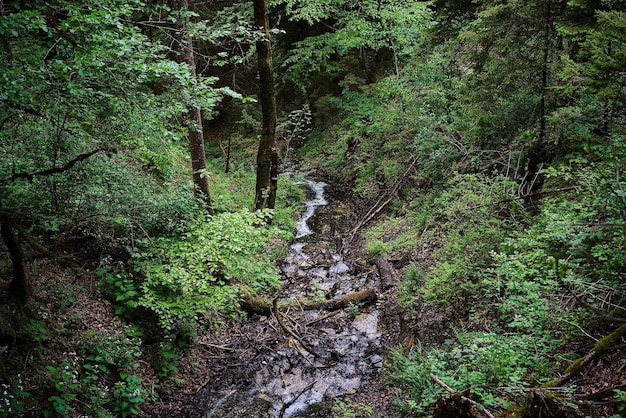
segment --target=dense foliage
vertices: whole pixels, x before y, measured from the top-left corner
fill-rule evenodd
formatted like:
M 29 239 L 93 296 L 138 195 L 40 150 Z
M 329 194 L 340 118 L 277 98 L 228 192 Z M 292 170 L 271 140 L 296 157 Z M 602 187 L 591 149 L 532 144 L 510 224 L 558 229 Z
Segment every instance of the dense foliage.
M 342 2 L 283 2 L 288 17 L 313 25 L 321 21 L 326 29 L 296 43 L 284 63 L 293 72 L 306 55 L 307 67 L 298 82 L 332 74 L 339 87 L 321 93 L 318 86 L 305 84 L 319 123 L 329 123 L 321 141 L 314 136 L 303 148 L 303 154 L 352 182 L 354 193 L 373 202 L 380 194 L 388 198 L 387 215 L 366 233 L 369 254 L 413 261 L 406 269 L 400 303 L 409 312 L 429 312 L 455 325 L 437 324 L 439 336 L 426 338 L 408 351 L 399 351 L 390 356 L 389 377 L 404 393 L 398 403 L 399 414 L 428 414 L 443 390 L 428 376 L 433 373 L 457 390 L 469 387 L 482 405 L 497 410 L 519 401 L 519 389 L 547 381 L 558 372 L 559 360 L 583 354 L 591 333 L 597 339 L 624 320 L 626 224 L 624 117 L 623 87 L 617 87 L 624 74 L 623 60 L 625 9 L 616 2 L 552 2 L 433 2 L 410 26 L 418 36 L 407 42 L 379 44 L 376 39 L 393 39 L 376 20 L 392 16 L 415 17 L 419 2 L 362 2 L 354 8 Z M 371 78 L 362 57 L 367 47 L 379 54 L 377 77 Z M 374 25 L 377 36 L 362 37 L 360 17 Z M 430 321 L 415 317 L 416 328 Z M 369 8 L 377 8 L 376 17 L 366 16 Z M 407 168 L 411 174 L 397 186 Z M 386 49 L 394 59 L 384 60 Z M 337 109 L 342 117 L 329 117 Z
M 278 109 L 278 154 L 284 164 L 295 158 L 346 186 L 360 209 L 385 203 L 363 233 L 365 255 L 403 261 L 398 301 L 407 337 L 388 356 L 386 379 L 398 389 L 394 412 L 400 416 L 428 416 L 444 390 L 432 380 L 431 373 L 456 390 L 470 388 L 474 401 L 496 413 L 526 402 L 525 392 L 548 383 L 573 360 L 587 353 L 599 339 L 626 321 L 626 91 L 626 8 L 622 2 L 573 0 L 523 1 L 271 0 Z M 276 210 L 254 212 L 254 148 L 261 115 L 254 103 L 258 83 L 252 58 L 259 35 L 252 25 L 251 2 L 191 2 L 190 11 L 172 2 L 131 0 L 2 2 L 0 34 L 4 54 L 0 62 L 0 216 L 7 251 L 0 269 L 3 281 L 0 333 L 1 414 L 18 415 L 37 406 L 44 416 L 84 413 L 93 416 L 132 416 L 156 396 L 137 372 L 148 361 L 156 382 L 176 385 L 177 363 L 199 330 L 244 318 L 240 303 L 245 295 L 273 295 L 281 285 L 277 265 L 292 234 L 292 212 L 304 195 L 292 181 L 280 177 Z M 197 126 L 186 117 L 189 107 L 202 109 L 207 136 L 208 169 L 193 174 L 210 180 L 214 216 L 204 213 L 194 193 L 187 137 Z M 86 287 L 111 306 L 116 319 L 105 330 L 68 332 L 77 320 L 71 313 Z M 9 285 L 24 257 L 15 247 L 25 250 L 37 290 L 61 301 L 38 307 Z M 338 416 L 372 415 L 370 407 L 340 400 L 332 410 Z M 47 257 L 69 269 L 37 282 L 39 257 Z M 181 30 L 195 40 L 197 73 L 185 59 Z M 626 407 L 623 390 L 613 391 L 616 411 Z M 559 396 L 568 401 L 578 389 L 574 380 Z M 65 352 L 64 358 L 49 359 L 50 346 Z M 25 378 L 15 371 L 30 368 Z M 142 343 L 158 341 L 151 349 Z

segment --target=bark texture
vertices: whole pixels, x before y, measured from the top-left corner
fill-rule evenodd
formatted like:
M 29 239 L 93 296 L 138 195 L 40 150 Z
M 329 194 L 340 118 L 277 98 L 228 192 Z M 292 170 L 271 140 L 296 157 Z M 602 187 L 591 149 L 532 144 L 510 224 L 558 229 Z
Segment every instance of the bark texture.
M 275 141 L 275 134 L 277 122 L 277 114 L 274 85 L 271 40 L 268 13 L 267 0 L 253 0 L 255 27 L 263 29 L 264 37 L 256 42 L 260 88 L 260 99 L 262 110 L 262 128 L 257 157 L 256 189 L 255 196 L 255 210 L 266 208 L 275 208 L 278 170 L 278 154 Z
M 391 288 L 396 284 L 397 280 L 397 274 L 395 271 L 394 267 L 389 264 L 383 257 L 377 257 L 369 261 L 370 264 L 374 264 L 378 269 L 380 280 L 380 286 L 383 291 L 387 290 Z
M 13 270 L 12 279 L 8 290 L 9 296 L 18 306 L 20 310 L 25 307 L 28 299 L 33 293 L 33 288 L 29 278 L 25 264 L 25 256 L 18 237 L 13 227 L 13 223 L 10 218 L 3 216 L 0 228 L 0 234 L 9 252 L 12 263 Z
M 320 310 L 333 311 L 345 308 L 351 305 L 364 304 L 364 305 L 371 304 L 377 301 L 378 296 L 373 289 L 366 289 L 332 299 L 318 302 L 311 302 L 301 301 L 296 305 L 305 310 L 320 309 Z M 273 311 L 273 302 L 266 298 L 260 297 L 241 287 L 241 299 L 240 303 L 242 309 L 250 314 L 257 314 L 265 316 L 269 316 Z
M 192 91 L 192 100 L 194 103 L 188 105 L 188 138 L 193 174 L 193 180 L 196 191 L 200 198 L 205 203 L 208 213 L 213 214 L 212 204 L 210 194 L 208 180 L 206 173 L 206 159 L 203 128 L 201 107 L 197 104 L 197 99 Z M 195 58 L 194 54 L 193 39 L 190 35 L 186 23 L 183 28 L 183 41 L 181 42 L 184 58 L 190 69 L 191 75 L 194 82 L 194 87 L 197 76 Z M 189 10 L 189 0 L 182 0 L 181 4 L 185 10 Z

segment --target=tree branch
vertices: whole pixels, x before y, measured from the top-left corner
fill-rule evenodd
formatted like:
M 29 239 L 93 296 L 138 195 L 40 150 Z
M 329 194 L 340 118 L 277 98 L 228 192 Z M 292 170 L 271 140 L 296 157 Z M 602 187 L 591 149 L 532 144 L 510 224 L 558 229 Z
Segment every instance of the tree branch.
M 615 331 L 598 341 L 590 352 L 574 361 L 564 372 L 559 378 L 547 382 L 541 386 L 542 389 L 556 387 L 560 387 L 571 380 L 578 375 L 584 370 L 595 360 L 609 351 L 620 342 L 622 337 L 626 334 L 626 323 L 618 327 Z
M 71 169 L 79 162 L 83 161 L 100 152 L 115 153 L 119 151 L 115 148 L 107 147 L 104 147 L 79 155 L 62 166 L 28 173 L 15 173 L 9 177 L 0 180 L 0 183 L 3 183 L 13 181 L 17 179 L 24 178 L 32 181 L 33 177 L 40 176 L 46 176 L 54 174 L 62 173 Z
M 290 335 L 296 340 L 297 340 L 304 349 L 311 354 L 316 358 L 320 357 L 316 352 L 311 349 L 305 341 L 285 324 L 280 314 L 277 303 L 277 299 L 274 299 L 272 303 L 273 307 L 273 312 L 279 324 L 284 331 Z
M 459 394 L 462 400 L 471 404 L 479 408 L 487 417 L 491 418 L 495 418 L 494 415 L 489 412 L 484 406 L 477 402 L 461 394 L 461 392 L 458 392 L 453 389 L 435 375 L 432 373 L 430 373 L 429 376 L 432 380 L 447 391 L 452 395 Z
M 532 197 L 540 197 L 545 195 L 562 193 L 576 189 L 576 186 L 570 186 L 553 190 L 541 191 L 523 195 L 518 196 L 497 201 L 483 204 L 474 206 L 469 208 L 469 210 L 474 210 L 476 209 L 494 205 L 512 202 L 513 201 L 525 199 Z

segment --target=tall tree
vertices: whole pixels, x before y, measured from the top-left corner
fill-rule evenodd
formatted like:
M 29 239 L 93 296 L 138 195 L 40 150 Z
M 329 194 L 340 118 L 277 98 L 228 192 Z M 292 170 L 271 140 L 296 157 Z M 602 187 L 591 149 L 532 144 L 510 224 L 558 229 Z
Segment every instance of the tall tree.
M 303 88 L 310 88 L 311 77 L 319 73 L 326 74 L 334 72 L 341 73 L 346 71 L 355 72 L 368 83 L 374 83 L 388 68 L 390 63 L 394 65 L 396 73 L 402 60 L 407 58 L 414 59 L 417 45 L 421 42 L 424 29 L 431 24 L 430 17 L 432 13 L 427 3 L 410 0 L 370 0 L 358 2 L 346 0 L 338 0 L 321 2 L 312 0 L 273 0 L 277 4 L 282 4 L 289 19 L 311 27 L 313 35 L 295 43 L 286 60 L 288 66 L 287 75 L 291 82 Z
M 255 200 L 255 210 L 266 208 L 272 209 L 275 207 L 278 170 L 278 154 L 275 141 L 275 136 L 277 121 L 277 113 L 274 89 L 274 81 L 270 30 L 267 0 L 253 0 L 255 26 L 261 29 L 263 34 L 256 43 L 260 86 L 260 98 L 262 110 L 262 127 L 257 156 L 256 189 Z
M 26 306 L 27 300 L 33 292 L 33 288 L 29 278 L 25 264 L 25 256 L 19 239 L 15 231 L 12 220 L 6 215 L 2 215 L 0 226 L 0 234 L 9 252 L 12 263 L 13 273 L 11 283 L 8 290 L 10 298 L 14 301 L 21 310 Z
M 1 2 L 0 39 L 4 53 L 0 55 L 0 219 L 3 223 L 2 240 L 7 247 L 19 249 L 21 233 L 16 233 L 18 225 L 36 234 L 44 231 L 52 241 L 73 237 L 99 240 L 101 245 L 109 245 L 116 234 L 129 237 L 137 224 L 150 235 L 158 229 L 147 226 L 150 217 L 158 218 L 160 199 L 155 199 L 155 194 L 168 193 L 174 157 L 184 145 L 181 126 L 174 124 L 182 113 L 186 113 L 193 87 L 205 110 L 218 101 L 209 77 L 197 79 L 190 74 L 189 65 L 171 60 L 170 44 L 147 38 L 133 21 L 145 4 L 138 0 L 57 0 L 53 2 Z M 17 260 L 14 270 L 19 273 L 20 254 L 15 250 L 13 260 Z M 151 87 L 158 81 L 164 87 L 157 93 Z M 176 188 L 178 194 L 189 197 L 185 188 Z M 16 293 L 28 294 L 19 290 L 28 287 L 15 285 Z M 189 126 L 201 125 L 196 118 Z
M 182 5 L 186 13 L 183 22 L 183 39 L 181 43 L 183 51 L 184 58 L 189 67 L 191 75 L 192 88 L 191 93 L 191 100 L 188 106 L 188 137 L 193 173 L 193 179 L 196 191 L 205 204 L 209 213 L 213 214 L 208 181 L 203 127 L 202 112 L 195 91 L 197 84 L 197 75 L 193 39 L 189 29 L 188 12 L 190 9 L 188 0 L 182 0 Z

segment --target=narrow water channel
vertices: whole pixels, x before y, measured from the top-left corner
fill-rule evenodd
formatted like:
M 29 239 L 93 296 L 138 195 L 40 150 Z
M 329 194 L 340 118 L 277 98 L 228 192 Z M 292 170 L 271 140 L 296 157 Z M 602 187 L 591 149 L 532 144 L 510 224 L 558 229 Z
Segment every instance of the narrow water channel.
M 307 308 L 295 302 L 281 309 L 281 318 L 293 334 L 287 333 L 279 324 L 275 316 L 252 318 L 233 339 L 232 357 L 237 359 L 236 370 L 216 363 L 214 383 L 203 397 L 208 401 L 206 417 L 295 417 L 313 411 L 321 402 L 357 391 L 382 365 L 380 334 L 378 327 L 379 311 L 374 307 L 353 306 L 331 312 Z M 282 267 L 283 277 L 283 289 L 279 297 L 280 301 L 325 300 L 340 297 L 368 287 L 376 279 L 369 274 L 357 274 L 350 260 L 345 260 L 336 247 L 333 237 L 322 237 L 311 225 L 319 208 L 327 205 L 330 211 L 333 203 L 326 200 L 324 193 L 327 184 L 310 180 L 306 182 L 310 196 L 298 221 L 296 239 Z M 220 356 L 229 362 L 223 351 Z

